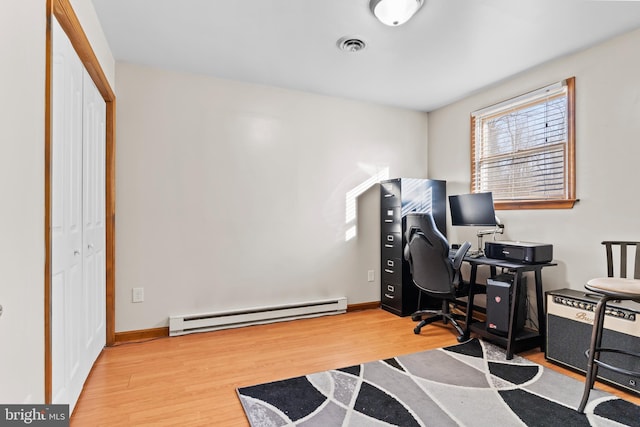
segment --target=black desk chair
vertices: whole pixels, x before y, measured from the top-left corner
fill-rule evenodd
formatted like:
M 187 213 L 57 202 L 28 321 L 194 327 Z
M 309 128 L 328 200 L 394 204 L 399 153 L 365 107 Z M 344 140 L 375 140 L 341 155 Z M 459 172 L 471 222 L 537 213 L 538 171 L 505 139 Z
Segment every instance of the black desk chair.
M 622 241 L 602 241 L 606 248 L 608 277 L 591 279 L 584 288 L 602 297 L 596 305 L 590 347 L 584 354 L 588 358 L 584 393 L 578 411 L 583 413 L 597 376 L 598 368 L 601 367 L 625 375 L 640 378 L 640 369 L 632 370 L 616 365 L 622 363 L 621 360 L 637 360 L 636 364 L 626 364 L 626 366 L 640 366 L 640 352 L 634 351 L 640 349 L 637 345 L 633 349 L 631 341 L 629 348 L 618 348 L 602 347 L 602 338 L 607 302 L 614 300 L 629 300 L 640 303 L 640 242 Z M 632 279 L 627 277 L 628 247 L 635 247 L 634 262 L 634 274 Z M 620 254 L 620 270 L 617 277 L 614 277 L 614 247 L 619 249 L 615 252 Z
M 439 320 L 446 324 L 450 322 L 459 334 L 458 341 L 464 341 L 464 332 L 456 320 L 464 320 L 465 316 L 450 312 L 450 304 L 454 302 L 456 298 L 467 294 L 467 290 L 459 286 L 462 282 L 459 271 L 464 257 L 472 244 L 465 242 L 457 251 L 453 260 L 449 259 L 450 253 L 449 243 L 436 227 L 432 214 L 424 213 L 412 213 L 407 215 L 405 232 L 406 244 L 404 251 L 404 257 L 409 263 L 413 282 L 422 294 L 442 300 L 442 308 L 438 310 L 419 310 L 412 315 L 412 320 L 421 322 L 414 329 L 414 334 L 419 334 L 422 327 Z

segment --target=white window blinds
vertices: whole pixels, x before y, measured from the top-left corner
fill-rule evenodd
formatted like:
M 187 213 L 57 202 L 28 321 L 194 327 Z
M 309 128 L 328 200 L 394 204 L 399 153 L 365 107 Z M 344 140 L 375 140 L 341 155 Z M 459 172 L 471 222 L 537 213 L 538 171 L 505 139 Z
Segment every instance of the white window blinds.
M 570 124 L 573 119 L 573 109 L 570 104 L 567 81 L 558 83 L 472 113 L 472 136 L 471 140 L 472 160 L 472 192 L 492 192 L 495 201 L 538 201 L 573 199 L 573 177 L 569 175 L 573 170 L 568 161 L 573 154 L 573 147 L 570 143 Z

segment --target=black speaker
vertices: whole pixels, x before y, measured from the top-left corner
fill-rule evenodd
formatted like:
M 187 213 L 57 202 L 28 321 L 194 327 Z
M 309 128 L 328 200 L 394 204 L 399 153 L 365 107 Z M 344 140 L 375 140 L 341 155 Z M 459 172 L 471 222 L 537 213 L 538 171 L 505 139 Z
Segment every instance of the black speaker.
M 512 274 L 503 274 L 487 279 L 486 294 L 486 323 L 487 331 L 500 336 L 507 336 L 509 329 L 509 322 L 511 307 L 513 303 L 512 293 L 514 277 Z M 516 318 L 514 324 L 514 334 L 523 329 L 526 316 L 526 277 L 523 276 L 520 282 L 518 291 L 519 299 L 516 309 Z
M 546 292 L 547 312 L 546 359 L 550 361 L 581 372 L 586 372 L 587 359 L 584 353 L 589 347 L 594 317 L 594 311 L 598 298 L 587 293 L 569 289 Z M 619 303 L 608 303 L 607 308 L 602 343 L 602 347 L 620 348 L 640 354 L 640 305 L 632 302 L 621 302 Z M 598 380 L 635 392 L 640 394 L 640 379 L 600 368 L 598 369 Z M 614 353 L 602 353 L 600 359 L 607 363 L 633 371 L 640 371 L 640 362 L 638 358 L 627 357 Z

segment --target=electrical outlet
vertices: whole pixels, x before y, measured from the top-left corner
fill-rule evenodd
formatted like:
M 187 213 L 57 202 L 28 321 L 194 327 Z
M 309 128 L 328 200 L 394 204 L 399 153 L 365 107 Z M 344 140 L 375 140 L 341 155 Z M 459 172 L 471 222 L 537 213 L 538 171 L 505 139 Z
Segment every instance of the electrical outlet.
M 132 288 L 132 302 L 135 303 L 139 303 L 144 301 L 144 288 L 140 287 L 136 288 Z
M 374 270 L 368 270 L 368 282 L 373 282 L 375 279 L 375 275 Z

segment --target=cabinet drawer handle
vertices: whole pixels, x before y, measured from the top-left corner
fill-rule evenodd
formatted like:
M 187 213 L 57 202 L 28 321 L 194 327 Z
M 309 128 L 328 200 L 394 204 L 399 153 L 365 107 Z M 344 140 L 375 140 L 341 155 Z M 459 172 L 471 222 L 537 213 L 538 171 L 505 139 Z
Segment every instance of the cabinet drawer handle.
M 389 299 L 394 299 L 394 296 L 390 295 L 385 293 L 385 297 Z
M 389 244 L 385 244 L 385 247 L 388 248 L 393 248 L 394 246 Z
M 393 219 L 385 219 L 385 221 L 383 222 L 388 223 L 393 223 Z
M 388 273 L 393 274 L 394 272 L 394 270 L 388 269 L 383 270 Z
M 384 197 L 387 198 L 394 197 L 394 195 L 392 194 L 385 194 Z

